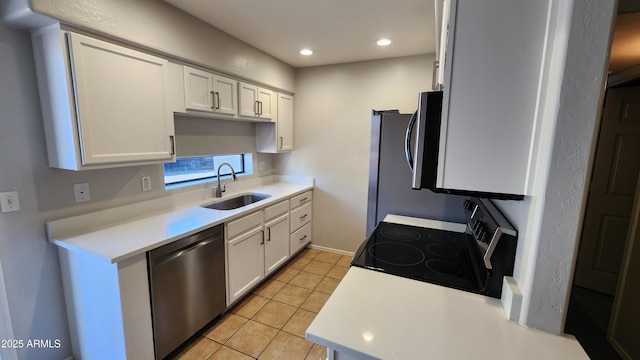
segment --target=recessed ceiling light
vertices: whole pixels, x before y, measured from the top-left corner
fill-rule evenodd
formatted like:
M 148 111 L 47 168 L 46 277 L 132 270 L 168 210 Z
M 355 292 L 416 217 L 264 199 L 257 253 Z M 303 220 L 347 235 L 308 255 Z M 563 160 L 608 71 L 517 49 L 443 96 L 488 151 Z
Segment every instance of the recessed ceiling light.
M 313 54 L 313 51 L 309 49 L 304 49 L 300 51 L 300 54 L 303 55 L 308 56 Z
M 377 45 L 382 46 L 386 46 L 391 44 L 391 40 L 387 39 L 381 39 L 377 41 Z

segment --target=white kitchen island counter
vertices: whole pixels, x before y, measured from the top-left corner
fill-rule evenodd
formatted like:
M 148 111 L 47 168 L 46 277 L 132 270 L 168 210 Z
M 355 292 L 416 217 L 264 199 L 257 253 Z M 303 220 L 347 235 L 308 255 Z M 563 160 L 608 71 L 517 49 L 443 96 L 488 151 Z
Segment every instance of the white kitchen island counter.
M 349 271 L 306 331 L 306 339 L 329 348 L 330 358 L 335 354 L 335 359 L 547 359 L 589 359 L 577 341 L 571 335 L 557 336 L 521 326 L 506 319 L 501 300 L 352 266 Z

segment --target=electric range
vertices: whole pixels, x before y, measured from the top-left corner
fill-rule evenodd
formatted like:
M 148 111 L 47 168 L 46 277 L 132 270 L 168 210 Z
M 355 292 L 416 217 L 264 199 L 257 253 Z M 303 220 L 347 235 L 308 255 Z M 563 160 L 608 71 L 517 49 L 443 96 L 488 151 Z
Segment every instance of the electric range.
M 499 298 L 501 294 L 503 276 L 512 276 L 517 236 L 517 232 L 511 224 L 489 199 L 469 198 L 464 204 L 465 216 L 467 220 L 464 232 L 439 229 L 434 226 L 425 227 L 384 221 L 380 222 L 369 238 L 356 251 L 351 265 L 462 290 Z

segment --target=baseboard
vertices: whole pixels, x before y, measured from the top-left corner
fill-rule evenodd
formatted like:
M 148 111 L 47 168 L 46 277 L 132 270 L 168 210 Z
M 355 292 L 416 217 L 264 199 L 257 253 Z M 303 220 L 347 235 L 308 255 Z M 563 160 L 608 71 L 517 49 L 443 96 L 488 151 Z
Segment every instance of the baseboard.
M 320 250 L 330 252 L 338 253 L 343 255 L 352 256 L 353 258 L 354 252 L 350 252 L 322 246 L 311 244 L 307 247 Z

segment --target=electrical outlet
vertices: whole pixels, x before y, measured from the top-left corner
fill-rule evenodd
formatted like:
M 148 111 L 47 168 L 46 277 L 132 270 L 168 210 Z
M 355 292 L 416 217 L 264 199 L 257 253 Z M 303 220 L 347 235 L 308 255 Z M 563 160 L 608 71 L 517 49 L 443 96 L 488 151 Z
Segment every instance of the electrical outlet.
M 74 199 L 76 203 L 89 201 L 90 199 L 89 183 L 81 183 L 79 184 L 75 184 L 73 185 L 74 191 Z
M 141 179 L 142 191 L 144 192 L 152 190 L 151 179 L 151 177 L 149 176 L 143 176 L 145 177 L 141 177 Z
M 266 169 L 266 165 L 265 162 L 259 162 L 259 169 L 260 171 L 264 171 Z
M 6 192 L 0 193 L 1 212 L 4 213 L 19 211 L 20 207 L 18 195 L 17 190 L 12 192 Z

